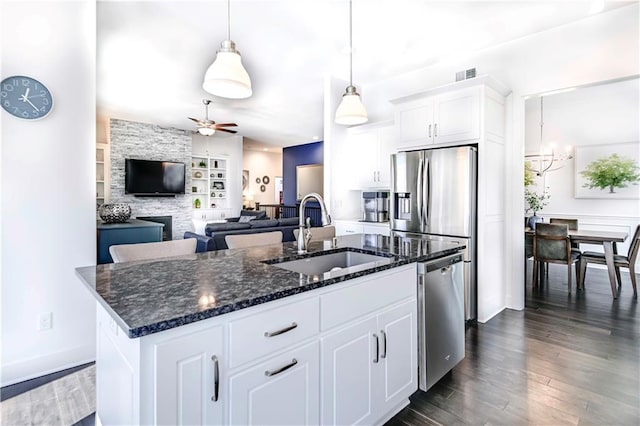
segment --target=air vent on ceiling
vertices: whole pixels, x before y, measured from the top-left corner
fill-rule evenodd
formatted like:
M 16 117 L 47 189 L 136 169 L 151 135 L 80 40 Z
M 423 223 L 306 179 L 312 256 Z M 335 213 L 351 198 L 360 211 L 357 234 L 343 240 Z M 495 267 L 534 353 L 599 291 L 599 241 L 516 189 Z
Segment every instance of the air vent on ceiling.
M 475 67 L 470 69 L 465 70 L 457 72 L 456 73 L 456 81 L 459 81 L 468 79 L 476 77 L 476 71 Z

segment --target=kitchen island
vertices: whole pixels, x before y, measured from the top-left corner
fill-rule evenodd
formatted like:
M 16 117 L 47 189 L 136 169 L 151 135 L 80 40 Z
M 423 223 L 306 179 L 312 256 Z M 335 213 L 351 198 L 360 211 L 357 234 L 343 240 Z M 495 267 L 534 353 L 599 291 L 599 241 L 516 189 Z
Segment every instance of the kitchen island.
M 331 247 L 331 241 L 310 243 L 309 254 L 298 256 L 294 243 L 204 253 L 157 261 L 114 264 L 77 268 L 77 273 L 97 299 L 97 415 L 103 424 L 291 424 L 382 423 L 408 403 L 407 397 L 417 389 L 416 306 L 416 262 L 449 255 L 463 248 L 454 243 L 372 235 L 352 235 L 338 238 L 337 247 Z M 293 272 L 276 266 L 284 261 L 342 252 L 377 254 L 386 260 L 363 270 L 351 268 L 315 275 Z

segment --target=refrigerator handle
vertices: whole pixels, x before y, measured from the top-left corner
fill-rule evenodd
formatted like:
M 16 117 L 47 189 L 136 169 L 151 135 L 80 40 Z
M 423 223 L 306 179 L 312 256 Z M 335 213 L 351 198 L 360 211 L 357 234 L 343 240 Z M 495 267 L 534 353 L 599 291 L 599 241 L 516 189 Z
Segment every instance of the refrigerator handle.
M 422 195 L 423 187 L 422 189 L 423 180 L 424 158 L 424 153 L 421 152 L 418 166 L 417 179 L 416 185 L 417 185 L 416 197 L 417 207 L 418 220 L 420 225 L 420 232 L 424 232 L 423 225 L 424 221 L 423 216 L 423 202 Z
M 423 199 L 424 211 L 422 214 L 424 225 L 424 231 L 429 232 L 430 209 L 431 205 L 430 201 L 431 191 L 430 187 L 431 183 L 430 174 L 431 174 L 429 157 L 426 157 L 425 161 L 423 181 L 423 191 L 420 197 Z

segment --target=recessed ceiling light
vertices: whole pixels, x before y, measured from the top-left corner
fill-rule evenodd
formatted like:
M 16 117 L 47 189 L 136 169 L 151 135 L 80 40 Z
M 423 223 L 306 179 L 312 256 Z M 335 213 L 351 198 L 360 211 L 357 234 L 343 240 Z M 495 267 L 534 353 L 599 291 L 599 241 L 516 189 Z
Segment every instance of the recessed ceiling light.
M 320 138 L 319 136 L 315 135 L 311 138 L 314 140 L 319 140 Z
M 263 151 L 268 151 L 268 148 L 263 148 Z

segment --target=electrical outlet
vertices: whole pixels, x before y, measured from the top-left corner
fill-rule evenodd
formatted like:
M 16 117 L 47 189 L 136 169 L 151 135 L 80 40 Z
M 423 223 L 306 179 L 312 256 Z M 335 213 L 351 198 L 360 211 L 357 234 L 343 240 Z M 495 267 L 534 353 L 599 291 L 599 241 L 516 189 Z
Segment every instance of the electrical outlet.
M 47 330 L 52 328 L 52 312 L 44 312 L 46 313 L 41 313 L 39 317 L 38 329 L 41 331 L 43 330 Z

